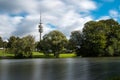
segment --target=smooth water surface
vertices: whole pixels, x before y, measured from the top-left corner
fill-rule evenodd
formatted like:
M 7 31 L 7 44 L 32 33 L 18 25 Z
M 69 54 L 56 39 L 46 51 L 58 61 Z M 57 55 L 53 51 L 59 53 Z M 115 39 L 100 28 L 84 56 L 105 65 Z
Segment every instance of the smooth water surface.
M 0 60 L 0 80 L 105 80 L 109 78 L 109 77 L 116 76 L 120 76 L 120 58 L 68 58 L 66 59 L 26 59 L 14 60 L 16 59 L 10 60 Z

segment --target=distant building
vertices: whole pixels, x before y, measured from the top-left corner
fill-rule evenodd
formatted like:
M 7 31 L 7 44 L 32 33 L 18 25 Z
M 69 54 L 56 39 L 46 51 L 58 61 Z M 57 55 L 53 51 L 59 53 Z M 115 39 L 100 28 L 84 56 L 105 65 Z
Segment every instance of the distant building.
M 0 48 L 0 50 L 3 50 L 5 48 Z

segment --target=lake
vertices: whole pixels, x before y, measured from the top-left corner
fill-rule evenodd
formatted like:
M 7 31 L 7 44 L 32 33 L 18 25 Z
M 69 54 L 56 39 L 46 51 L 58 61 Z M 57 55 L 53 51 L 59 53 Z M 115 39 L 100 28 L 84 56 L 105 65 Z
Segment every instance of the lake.
M 118 57 L 114 58 L 72 58 L 54 59 L 15 59 L 8 59 L 0 60 L 0 80 L 105 80 L 111 77 L 118 76 L 120 76 L 120 58 Z

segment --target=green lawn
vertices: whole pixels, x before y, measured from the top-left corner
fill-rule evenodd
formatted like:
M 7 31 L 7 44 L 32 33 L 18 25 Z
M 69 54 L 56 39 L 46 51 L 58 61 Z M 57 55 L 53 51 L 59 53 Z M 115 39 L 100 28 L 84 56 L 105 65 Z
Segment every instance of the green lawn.
M 62 53 L 64 54 L 60 54 L 60 58 L 68 58 L 75 57 L 77 56 L 73 53 L 67 54 L 69 53 Z
M 49 57 L 47 57 L 42 53 L 37 52 L 33 52 L 33 57 L 36 58 L 54 58 L 54 55 L 52 54 L 49 55 Z M 71 58 L 77 56 L 73 53 L 68 53 L 70 54 L 66 53 L 62 53 L 62 55 L 61 53 L 59 57 L 62 58 Z
M 3 58 L 7 59 L 11 59 L 12 58 L 13 59 L 14 58 L 14 54 L 7 53 L 3 50 L 0 50 L 0 59 L 4 59 Z
M 14 54 L 12 54 L 8 53 L 3 50 L 0 50 L 0 57 L 3 56 L 14 56 Z
M 38 52 L 33 52 L 33 58 L 55 58 L 53 55 L 54 54 L 51 54 L 47 57 L 42 53 Z M 0 58 L 14 58 L 14 54 L 6 53 L 4 50 L 0 50 Z M 62 58 L 72 58 L 76 56 L 74 53 L 68 53 L 70 54 L 66 53 L 62 53 L 62 55 L 61 53 L 59 57 Z

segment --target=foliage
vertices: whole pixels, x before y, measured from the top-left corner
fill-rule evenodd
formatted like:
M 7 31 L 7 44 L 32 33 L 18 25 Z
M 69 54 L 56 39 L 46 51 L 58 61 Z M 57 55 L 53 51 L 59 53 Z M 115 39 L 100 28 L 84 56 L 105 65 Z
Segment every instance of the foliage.
M 3 41 L 1 36 L 0 38 L 0 48 L 4 47 L 3 46 Z
M 18 38 L 14 37 L 16 36 L 11 36 L 8 43 L 8 47 L 10 52 L 15 54 L 15 57 L 19 58 L 28 57 L 32 57 L 32 52 L 34 49 L 34 44 L 35 42 L 34 37 L 29 35 L 30 36 L 28 36 L 21 38 L 16 37 Z
M 29 36 L 24 37 L 23 40 L 23 46 L 24 56 L 31 57 L 32 57 L 32 51 L 34 51 L 35 45 L 35 41 L 34 37 L 29 35 Z
M 85 38 L 84 41 L 84 49 L 85 49 L 88 51 L 83 54 L 86 56 L 101 56 L 102 54 L 101 53 L 105 52 L 103 51 L 106 46 L 106 41 L 105 30 L 104 32 L 105 28 L 105 27 L 103 23 L 99 22 L 89 21 L 91 22 L 87 22 L 84 27 L 83 30 L 83 34 Z
M 90 21 L 85 24 L 82 32 L 82 38 L 80 34 L 79 37 L 80 37 L 79 39 L 81 38 L 82 39 L 80 43 L 79 41 L 80 44 L 82 42 L 80 49 L 76 49 L 78 50 L 76 52 L 83 56 L 116 56 L 120 55 L 120 27 L 119 23 L 112 19 L 108 19 L 108 20 L 95 21 Z M 74 43 L 76 43 L 80 40 L 78 40 Z
M 67 43 L 67 40 L 64 34 L 59 31 L 55 30 L 53 31 L 52 31 L 47 34 L 43 36 L 43 40 L 40 42 L 42 46 L 42 51 L 43 49 L 44 54 L 49 55 L 49 53 L 53 53 L 55 57 L 59 57 L 59 55 L 64 48 L 65 48 L 65 44 Z
M 19 37 L 11 36 L 8 40 L 8 41 L 7 47 L 9 48 L 13 48 L 14 44 L 14 43 L 18 38 L 19 40 Z
M 39 51 L 37 52 L 41 51 L 41 43 L 39 42 L 35 42 L 35 45 L 36 51 Z
M 83 39 L 82 32 L 78 31 L 75 31 L 71 32 L 71 34 L 69 42 L 68 48 L 74 50 L 75 51 L 76 49 L 77 56 L 80 56 L 79 51 L 79 50 L 83 43 Z

